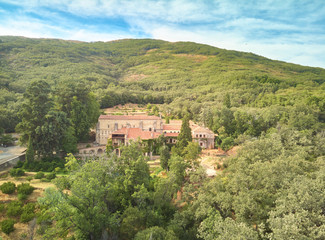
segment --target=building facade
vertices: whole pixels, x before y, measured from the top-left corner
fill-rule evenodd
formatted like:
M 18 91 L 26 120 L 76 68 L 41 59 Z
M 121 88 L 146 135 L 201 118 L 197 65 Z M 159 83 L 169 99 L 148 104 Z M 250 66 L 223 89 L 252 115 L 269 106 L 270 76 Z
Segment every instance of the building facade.
M 182 122 L 181 120 L 172 120 L 167 124 L 159 117 L 155 116 L 139 115 L 101 115 L 99 118 L 96 129 L 96 142 L 100 145 L 106 145 L 108 138 L 111 138 L 115 148 L 123 144 L 128 144 L 130 140 L 134 140 L 139 139 L 143 140 L 156 139 L 162 134 L 166 137 L 166 144 L 176 144 L 178 135 L 180 133 Z M 210 130 L 198 125 L 191 121 L 190 120 L 190 125 L 193 141 L 198 142 L 201 148 L 208 149 L 214 149 L 214 142 L 215 134 Z
M 156 132 L 161 133 L 163 126 L 163 120 L 159 117 L 155 116 L 139 115 L 100 115 L 96 128 L 96 142 L 100 145 L 107 145 L 107 138 L 112 138 L 112 133 L 123 128 L 138 128 L 143 131 Z

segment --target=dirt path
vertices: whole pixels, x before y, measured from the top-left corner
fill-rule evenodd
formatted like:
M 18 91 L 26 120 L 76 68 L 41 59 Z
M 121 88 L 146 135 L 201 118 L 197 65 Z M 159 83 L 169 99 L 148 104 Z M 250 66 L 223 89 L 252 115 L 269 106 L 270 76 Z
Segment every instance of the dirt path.
M 222 172 L 222 170 L 217 168 L 218 165 L 222 165 L 224 160 L 228 157 L 233 156 L 237 154 L 237 147 L 234 147 L 234 148 L 227 152 L 225 152 L 220 149 L 207 149 L 202 151 L 201 157 L 199 160 L 202 167 L 206 169 L 206 172 L 209 177 L 213 177 Z

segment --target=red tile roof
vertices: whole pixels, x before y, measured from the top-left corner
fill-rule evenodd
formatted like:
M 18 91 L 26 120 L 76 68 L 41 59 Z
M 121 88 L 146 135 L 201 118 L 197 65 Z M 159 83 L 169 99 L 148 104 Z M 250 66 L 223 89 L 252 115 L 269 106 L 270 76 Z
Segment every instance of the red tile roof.
M 116 120 L 160 120 L 160 117 L 155 116 L 141 115 L 100 115 L 99 119 Z
M 212 131 L 206 128 L 196 125 L 197 126 L 193 126 L 191 129 L 194 134 L 204 133 L 209 134 L 214 134 Z
M 135 139 L 139 138 L 143 140 L 154 139 L 158 138 L 161 133 L 154 132 L 150 131 L 144 131 L 139 128 L 122 128 L 118 130 L 113 132 L 112 135 L 115 134 L 122 134 L 126 135 L 126 138 L 135 140 Z
M 163 126 L 163 130 L 176 130 L 174 131 L 178 130 L 177 131 L 181 130 L 181 125 L 174 125 L 164 124 Z

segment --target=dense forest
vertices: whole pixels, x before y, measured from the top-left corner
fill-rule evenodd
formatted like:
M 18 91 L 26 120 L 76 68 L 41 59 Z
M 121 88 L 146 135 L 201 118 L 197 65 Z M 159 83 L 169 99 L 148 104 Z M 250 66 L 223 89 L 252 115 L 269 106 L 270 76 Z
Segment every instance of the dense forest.
M 19 166 L 28 170 L 39 168 L 40 164 L 49 165 L 59 162 L 67 175 L 53 180 L 57 187 L 46 190 L 44 197 L 38 200 L 37 211 L 38 234 L 44 239 L 66 238 L 73 239 L 317 239 L 325 239 L 325 70 L 271 60 L 249 53 L 230 51 L 196 43 L 184 42 L 171 43 L 163 41 L 145 39 L 87 43 L 83 42 L 43 39 L 31 39 L 16 37 L 0 37 L 0 127 L 4 133 L 19 131 L 22 135 L 21 141 L 28 146 L 27 163 Z M 96 121 L 100 109 L 126 103 L 155 106 L 155 113 L 161 112 L 164 117 L 170 119 L 184 119 L 178 144 L 170 151 L 163 143 L 161 147 L 161 169 L 166 175 L 150 174 L 141 144 L 137 142 L 124 148 L 119 158 L 112 154 L 109 146 L 105 157 L 88 160 L 78 160 L 71 154 L 64 160 L 59 160 L 52 154 L 74 152 L 76 142 L 87 140 L 89 129 Z M 223 171 L 214 178 L 208 178 L 198 163 L 199 147 L 191 142 L 188 126 L 189 119 L 207 126 L 217 134 L 216 146 L 228 151 L 235 145 L 239 146 L 238 154 L 225 160 L 222 165 Z M 35 164 L 35 158 L 42 161 Z

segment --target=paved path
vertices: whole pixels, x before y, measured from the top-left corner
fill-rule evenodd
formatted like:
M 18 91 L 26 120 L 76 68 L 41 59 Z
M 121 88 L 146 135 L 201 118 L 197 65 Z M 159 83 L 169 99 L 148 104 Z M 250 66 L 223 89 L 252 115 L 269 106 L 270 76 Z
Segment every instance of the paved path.
M 26 149 L 25 147 L 17 146 L 13 146 L 9 147 L 5 147 L 7 148 L 1 147 L 0 148 L 0 165 L 10 159 L 17 156 L 21 155 Z

